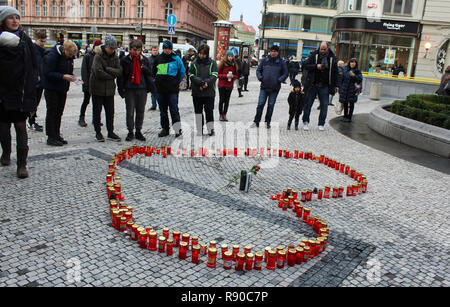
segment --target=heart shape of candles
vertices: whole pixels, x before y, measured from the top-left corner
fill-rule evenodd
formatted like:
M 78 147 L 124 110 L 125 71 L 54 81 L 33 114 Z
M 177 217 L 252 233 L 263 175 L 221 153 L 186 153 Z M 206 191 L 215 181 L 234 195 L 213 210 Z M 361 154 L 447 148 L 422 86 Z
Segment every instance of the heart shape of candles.
M 160 236 L 150 227 L 141 227 L 133 222 L 133 215 L 132 208 L 126 205 L 124 196 L 121 190 L 120 177 L 116 172 L 116 167 L 124 161 L 139 155 L 151 156 L 159 155 L 165 158 L 175 155 L 180 156 L 208 156 L 208 151 L 201 147 L 198 151 L 191 150 L 188 155 L 186 148 L 173 153 L 170 146 L 155 147 L 134 145 L 121 151 L 114 156 L 109 163 L 109 169 L 106 178 L 106 187 L 112 224 L 115 229 L 125 233 L 133 240 L 138 242 L 140 247 L 166 254 L 169 256 L 173 254 L 173 247 L 179 248 L 178 258 L 187 259 L 187 250 L 191 250 L 192 262 L 199 263 L 199 257 L 207 255 L 207 266 L 213 268 L 217 265 L 217 242 L 211 241 L 208 249 L 206 244 L 200 244 L 197 237 L 190 238 L 190 234 L 182 234 L 178 231 L 173 231 L 171 239 L 169 229 L 164 228 Z M 312 227 L 318 236 L 313 239 L 302 239 L 298 246 L 290 245 L 286 252 L 281 245 L 275 249 L 267 248 L 262 252 L 252 253 L 251 247 L 246 246 L 243 253 L 239 253 L 239 246 L 234 246 L 229 252 L 227 244 L 221 246 L 224 269 L 231 269 L 234 261 L 236 271 L 262 270 L 264 261 L 266 269 L 272 270 L 285 267 L 285 263 L 291 266 L 305 262 L 321 253 L 326 249 L 329 233 L 328 224 L 319 217 L 311 215 L 311 209 L 302 205 L 312 200 L 313 190 L 302 191 L 299 198 L 298 192 L 288 189 L 276 195 L 272 195 L 270 198 L 278 201 L 278 207 L 285 211 L 291 209 L 302 222 Z M 248 149 L 244 151 L 245 156 L 276 156 L 288 159 L 301 159 L 312 160 L 349 176 L 358 183 L 347 187 L 347 196 L 354 196 L 367 191 L 367 181 L 365 176 L 346 165 L 329 158 L 324 155 L 318 156 L 314 155 L 310 152 L 280 150 L 262 149 L 258 152 L 256 149 Z M 327 185 L 324 190 L 317 190 L 317 199 L 343 197 L 343 187 L 331 188 Z M 219 150 L 212 156 L 238 156 L 238 149 L 229 149 Z

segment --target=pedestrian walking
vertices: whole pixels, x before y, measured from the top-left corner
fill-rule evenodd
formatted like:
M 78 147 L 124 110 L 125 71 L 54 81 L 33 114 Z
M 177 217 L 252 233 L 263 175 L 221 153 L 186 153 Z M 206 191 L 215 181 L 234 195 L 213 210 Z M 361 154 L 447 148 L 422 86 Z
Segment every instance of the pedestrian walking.
M 209 56 L 210 49 L 208 45 L 204 44 L 199 47 L 197 59 L 191 65 L 189 73 L 189 78 L 191 79 L 193 100 L 196 126 L 198 135 L 203 135 L 204 118 L 203 111 L 205 112 L 207 129 L 210 136 L 214 136 L 214 113 L 213 115 L 216 90 L 216 81 L 218 77 L 218 70 L 217 63 L 212 59 Z
M 220 100 L 219 98 L 219 107 L 220 121 L 228 121 L 226 117 L 228 110 L 231 94 L 233 90 L 235 80 L 238 79 L 238 66 L 231 51 L 227 51 L 226 55 L 218 65 L 218 76 L 219 80 L 218 84 Z
M 443 95 L 450 96 L 450 66 L 448 66 L 445 70 L 444 74 L 442 75 L 440 84 L 439 88 L 436 92 L 437 95 Z
M 299 122 L 299 117 L 303 111 L 304 105 L 304 94 L 301 84 L 298 80 L 294 79 L 292 82 L 293 89 L 290 93 L 288 98 L 289 110 L 289 118 L 287 126 L 287 130 L 290 130 L 292 122 L 295 118 L 295 130 L 298 130 Z
M 123 57 L 120 61 L 122 69 L 122 75 L 118 79 L 117 83 L 120 96 L 125 99 L 126 109 L 126 124 L 129 131 L 125 141 L 131 141 L 135 138 L 140 141 L 146 141 L 146 138 L 143 136 L 142 131 L 145 111 L 145 107 L 147 99 L 147 93 L 153 90 L 154 86 L 151 74 L 151 68 L 148 60 L 142 53 L 143 44 L 141 40 L 132 40 L 129 46 L 130 51 L 129 55 Z
M 318 124 L 319 131 L 324 131 L 324 128 L 327 115 L 330 94 L 334 94 L 338 91 L 337 82 L 337 78 L 338 72 L 336 58 L 333 52 L 330 50 L 327 42 L 322 42 L 319 48 L 311 53 L 303 63 L 303 71 L 302 82 L 304 86 L 304 90 L 306 94 L 304 111 L 302 120 L 304 125 L 303 130 L 309 130 L 310 116 L 312 106 L 314 101 L 317 96 L 319 97 L 320 105 L 319 123 Z
M 250 72 L 250 63 L 247 55 L 245 55 L 242 64 L 242 75 L 244 79 L 243 86 L 243 91 L 247 92 L 248 90 L 248 84 Z
M 172 126 L 175 131 L 175 137 L 179 137 L 182 133 L 181 126 L 181 122 L 178 105 L 179 93 L 179 86 L 185 75 L 185 68 L 180 57 L 173 52 L 173 44 L 170 40 L 163 41 L 163 53 L 156 58 L 153 65 L 152 72 L 158 94 L 158 100 L 160 111 L 160 118 L 162 130 L 158 135 L 160 137 L 164 137 L 169 135 L 170 125 L 168 115 L 168 109 L 170 111 L 172 122 Z
M 11 161 L 12 142 L 11 137 L 11 125 L 14 124 L 16 135 L 17 167 L 17 177 L 23 179 L 29 176 L 27 169 L 27 159 L 29 150 L 26 120 L 30 116 L 30 112 L 34 112 L 37 106 L 36 91 L 36 86 L 38 79 L 38 68 L 34 48 L 32 41 L 26 34 L 20 24 L 21 15 L 15 8 L 8 6 L 0 6 L 0 117 L 0 141 L 2 149 L 2 155 L 0 159 L 0 165 L 5 166 L 10 165 Z
M 269 129 L 274 108 L 278 94 L 281 88 L 281 83 L 287 79 L 288 75 L 288 71 L 286 63 L 281 58 L 279 54 L 279 46 L 273 45 L 270 49 L 270 56 L 262 60 L 258 66 L 256 74 L 261 84 L 260 91 L 256 113 L 252 127 L 258 127 L 261 120 L 263 111 L 266 103 L 268 100 L 268 106 L 265 119 L 267 129 Z
M 294 81 L 300 70 L 300 66 L 298 62 L 294 60 L 294 58 L 292 55 L 289 59 L 288 68 L 289 74 L 289 78 L 292 86 L 293 79 Z
M 150 69 L 151 67 L 152 69 L 155 60 L 156 58 L 159 54 L 159 47 L 157 46 L 152 46 L 151 49 L 151 54 L 149 58 L 148 57 Z M 153 111 L 157 109 L 157 103 L 158 95 L 155 86 L 155 92 L 151 93 L 151 101 L 152 105 L 149 111 Z M 155 81 L 153 78 L 153 82 Z
M 73 62 L 75 54 L 78 52 L 76 44 L 69 40 L 66 40 L 63 45 L 57 45 L 51 48 L 50 53 L 43 59 L 44 85 L 44 94 L 47 108 L 46 119 L 46 133 L 48 137 L 47 144 L 51 146 L 62 146 L 67 144 L 67 141 L 62 137 L 60 132 L 61 122 L 67 98 L 67 93 L 70 87 L 70 83 L 77 81 L 73 73 Z
M 118 142 L 121 141 L 120 137 L 114 133 L 114 97 L 116 88 L 115 79 L 122 75 L 122 69 L 120 65 L 119 59 L 116 53 L 117 45 L 116 39 L 110 35 L 106 35 L 104 44 L 94 48 L 95 55 L 92 67 L 89 85 L 90 92 L 92 96 L 93 108 L 93 121 L 96 134 L 96 140 L 99 142 L 104 142 L 105 140 L 101 132 L 101 127 L 100 122 L 102 109 L 104 108 L 105 112 L 107 133 L 108 132 L 107 138 L 112 141 Z
M 352 58 L 347 66 L 344 70 L 341 85 L 340 83 L 339 92 L 340 102 L 343 103 L 344 109 L 344 115 L 341 120 L 345 122 L 351 122 L 352 117 L 354 110 L 354 104 L 357 102 L 359 93 L 358 87 L 363 82 L 363 77 L 361 72 L 358 67 L 358 63 L 356 58 Z
M 235 55 L 235 61 L 237 65 L 238 69 L 237 73 L 238 77 L 237 82 L 238 80 L 238 87 L 237 87 L 239 95 L 239 98 L 243 97 L 242 92 L 243 88 L 244 80 L 242 72 L 242 62 L 239 57 L 239 55 Z
M 44 83 L 43 76 L 41 79 L 42 65 L 42 60 L 48 52 L 44 48 L 47 38 L 46 30 L 38 30 L 34 32 L 35 40 L 34 44 L 38 70 L 38 83 L 36 86 L 36 96 L 37 102 L 36 111 L 30 113 L 30 116 L 28 120 L 28 126 L 30 130 L 34 131 L 43 132 L 43 126 L 39 125 L 36 121 L 37 115 L 37 107 L 39 106 L 43 93 L 44 89 L 43 84 Z
M 83 102 L 81 106 L 78 124 L 82 127 L 87 127 L 87 124 L 85 120 L 85 115 L 87 107 L 89 104 L 91 97 L 89 89 L 89 83 L 92 67 L 93 61 L 95 56 L 94 49 L 92 49 L 84 55 L 81 68 L 81 77 L 83 82 L 82 89 L 84 97 Z M 97 39 L 94 43 L 93 48 L 102 45 L 102 41 Z

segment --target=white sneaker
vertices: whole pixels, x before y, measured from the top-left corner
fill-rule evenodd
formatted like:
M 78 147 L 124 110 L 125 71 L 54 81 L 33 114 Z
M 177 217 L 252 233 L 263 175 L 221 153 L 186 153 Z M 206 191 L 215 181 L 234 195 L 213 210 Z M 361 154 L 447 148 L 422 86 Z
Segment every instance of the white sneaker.
M 324 126 L 318 126 L 319 131 L 324 131 L 324 129 L 325 131 Z
M 310 130 L 309 125 L 308 123 L 304 123 L 303 130 L 306 131 Z

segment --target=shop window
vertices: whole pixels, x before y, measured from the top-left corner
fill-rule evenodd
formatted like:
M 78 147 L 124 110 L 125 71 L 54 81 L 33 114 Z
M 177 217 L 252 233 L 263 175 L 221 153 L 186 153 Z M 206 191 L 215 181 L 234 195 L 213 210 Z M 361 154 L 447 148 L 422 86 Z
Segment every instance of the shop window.
M 350 11 L 348 12 L 355 11 L 361 11 L 362 4 L 362 0 L 346 0 L 345 3 L 345 11 Z
M 385 0 L 384 3 L 383 12 L 386 14 L 410 15 L 412 14 L 413 0 Z

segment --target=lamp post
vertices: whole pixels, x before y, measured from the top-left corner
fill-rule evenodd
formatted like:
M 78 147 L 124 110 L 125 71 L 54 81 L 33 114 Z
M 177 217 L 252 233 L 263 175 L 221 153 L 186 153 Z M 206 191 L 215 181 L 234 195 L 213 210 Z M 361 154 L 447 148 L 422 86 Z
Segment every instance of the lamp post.
M 262 20 L 262 35 L 260 39 L 260 43 L 259 50 L 262 50 L 264 48 L 265 30 L 266 15 L 267 9 L 267 0 L 263 0 L 264 2 L 264 10 Z
M 424 47 L 426 51 L 424 57 L 425 58 L 427 58 L 428 51 L 430 50 L 432 46 L 431 47 L 431 43 L 427 42 L 428 43 L 425 43 Z

